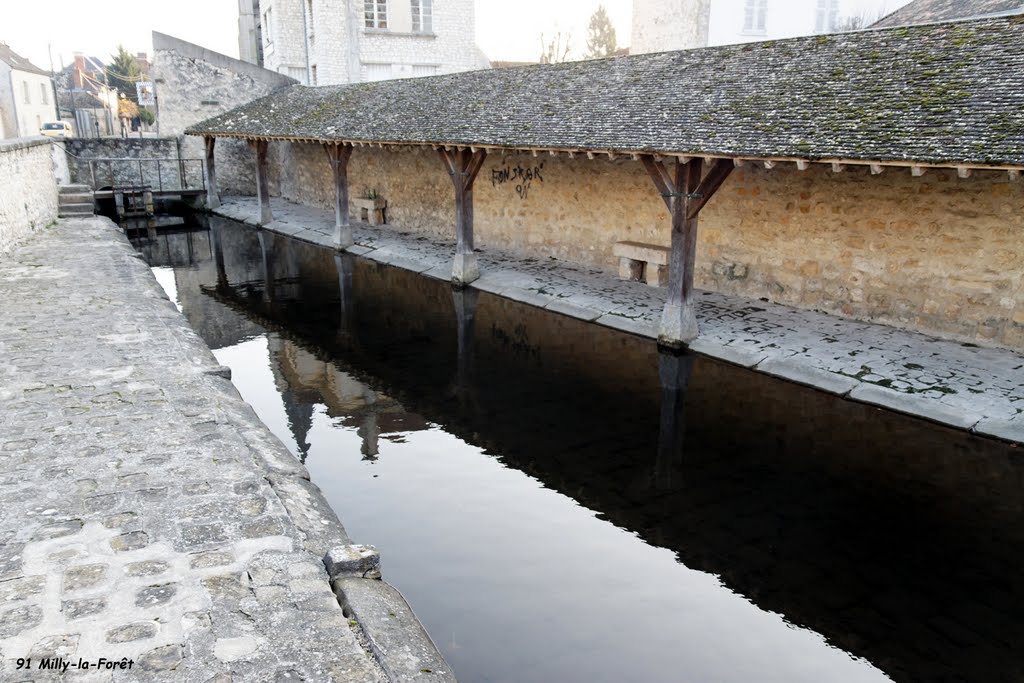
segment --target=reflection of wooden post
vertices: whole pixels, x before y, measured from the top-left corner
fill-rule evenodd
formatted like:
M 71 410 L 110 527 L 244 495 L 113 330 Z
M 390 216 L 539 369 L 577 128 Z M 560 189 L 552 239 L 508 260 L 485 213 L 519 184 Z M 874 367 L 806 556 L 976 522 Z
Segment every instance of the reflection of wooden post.
M 218 287 L 227 285 L 227 280 L 220 225 L 216 221 L 211 221 L 210 229 L 211 249 L 215 264 L 217 275 L 217 283 Z
M 465 391 L 470 387 L 474 354 L 474 346 L 473 342 L 475 317 L 479 296 L 479 290 L 464 288 L 453 288 L 452 292 L 457 324 L 457 364 L 456 391 Z
M 214 149 L 216 141 L 216 137 L 206 136 L 204 138 L 206 156 L 207 176 L 207 189 L 206 201 L 208 209 L 213 209 L 218 207 L 220 203 L 217 186 Z
M 453 267 L 452 282 L 459 286 L 466 285 L 479 278 L 479 269 L 477 257 L 473 250 L 473 184 L 483 164 L 487 151 L 482 149 L 473 152 L 469 149 L 450 151 L 441 148 L 439 152 L 455 187 L 456 221 L 456 253 Z
M 661 404 L 658 449 L 655 470 L 655 479 L 657 488 L 666 489 L 671 487 L 673 470 L 682 464 L 685 435 L 685 405 L 689 379 L 692 372 L 695 356 L 689 353 L 680 353 L 670 349 L 660 349 L 659 354 L 659 378 L 661 386 Z
M 351 254 L 339 252 L 335 254 L 335 260 L 339 283 L 340 305 L 339 337 L 349 338 L 353 336 L 354 326 L 353 282 L 354 266 L 354 258 Z
M 255 140 L 250 142 L 256 154 L 256 180 L 257 194 L 260 206 L 260 225 L 269 225 L 273 220 L 270 204 L 267 163 L 267 140 Z
M 334 245 L 336 249 L 344 249 L 354 245 L 354 240 L 349 215 L 349 192 L 347 168 L 353 147 L 349 145 L 324 145 L 333 172 L 335 189 L 335 207 L 336 221 L 334 237 Z
M 373 390 L 366 388 L 364 396 L 366 404 L 366 411 L 361 424 L 357 431 L 357 435 L 361 437 L 361 452 L 366 460 L 376 460 L 379 453 L 378 438 L 380 433 L 376 408 L 377 397 Z
M 718 159 L 702 180 L 703 159 L 698 158 L 677 162 L 674 177 L 662 162 L 649 155 L 643 155 L 641 160 L 667 205 L 671 215 L 671 251 L 669 259 L 669 277 L 667 297 L 659 331 L 659 344 L 675 348 L 682 348 L 699 336 L 693 297 L 693 278 L 697 240 L 698 213 L 732 171 L 734 163 L 727 159 Z
M 262 230 L 257 230 L 258 239 L 260 244 L 264 276 L 264 293 L 263 297 L 265 302 L 272 302 L 274 298 L 273 285 L 273 236 Z

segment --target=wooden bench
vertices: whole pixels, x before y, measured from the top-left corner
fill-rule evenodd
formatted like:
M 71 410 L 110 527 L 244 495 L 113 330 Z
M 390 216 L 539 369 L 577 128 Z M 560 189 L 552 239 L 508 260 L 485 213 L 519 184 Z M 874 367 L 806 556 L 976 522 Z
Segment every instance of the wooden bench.
M 667 284 L 668 276 L 669 248 L 656 245 L 626 241 L 614 243 L 613 252 L 620 260 L 619 274 L 621 279 L 637 281 L 644 280 L 649 286 L 663 286 Z

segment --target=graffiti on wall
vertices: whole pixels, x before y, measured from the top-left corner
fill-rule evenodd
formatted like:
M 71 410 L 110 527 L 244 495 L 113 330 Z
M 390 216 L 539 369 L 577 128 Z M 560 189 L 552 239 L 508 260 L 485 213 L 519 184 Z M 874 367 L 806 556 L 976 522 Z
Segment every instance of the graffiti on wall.
M 534 181 L 543 182 L 543 175 L 544 161 L 534 166 L 530 167 L 507 164 L 502 167 L 493 169 L 491 175 L 492 186 L 496 187 L 505 184 L 514 184 L 515 193 L 524 201 L 528 196 L 531 185 Z

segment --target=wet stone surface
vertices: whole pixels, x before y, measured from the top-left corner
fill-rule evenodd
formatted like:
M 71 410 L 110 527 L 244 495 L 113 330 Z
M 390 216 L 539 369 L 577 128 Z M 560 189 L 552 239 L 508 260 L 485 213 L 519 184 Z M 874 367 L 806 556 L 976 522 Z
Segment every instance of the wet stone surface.
M 328 585 L 320 551 L 310 547 L 290 510 L 306 513 L 318 526 L 336 530 L 336 544 L 349 542 L 336 518 L 310 513 L 304 500 L 289 500 L 268 481 L 308 476 L 302 466 L 276 441 L 219 371 L 219 364 L 165 295 L 118 228 L 104 218 L 59 221 L 0 259 L 0 415 L 0 603 L 0 680 L 23 680 L 14 670 L 16 657 L 133 658 L 130 671 L 78 673 L 74 681 L 267 681 L 283 671 L 299 680 L 380 681 L 380 671 L 356 639 Z M 274 567 L 297 567 L 300 571 L 274 573 L 261 601 L 251 577 Z
M 1024 356 L 1007 350 L 983 348 L 882 325 L 858 321 L 736 296 L 699 291 L 696 304 L 700 335 L 691 348 L 696 352 L 875 405 L 1003 439 L 1024 442 Z M 617 279 L 609 272 L 549 259 L 530 258 L 493 249 L 477 249 L 481 278 L 471 284 L 474 288 L 574 317 L 655 339 L 667 289 Z M 348 252 L 446 281 L 451 279 L 454 244 L 431 237 L 405 234 L 392 228 L 353 223 L 355 245 Z M 324 246 L 331 246 L 335 219 L 332 213 L 274 198 L 272 202 L 274 221 L 266 230 Z M 259 213 L 255 198 L 227 197 L 215 213 L 253 225 Z

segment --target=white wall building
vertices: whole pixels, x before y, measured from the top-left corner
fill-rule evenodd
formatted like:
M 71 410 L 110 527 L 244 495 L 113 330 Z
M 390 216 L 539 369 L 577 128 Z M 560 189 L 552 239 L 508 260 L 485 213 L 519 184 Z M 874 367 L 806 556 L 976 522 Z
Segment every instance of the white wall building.
M 485 68 L 489 65 L 475 45 L 475 0 L 259 0 L 258 22 L 263 54 L 263 66 L 311 85 L 338 84 L 450 73 Z
M 0 43 L 0 138 L 11 138 L 38 135 L 42 123 L 59 120 L 54 99 L 54 91 L 50 74 L 35 66 L 26 59 L 13 52 L 6 44 Z
M 778 39 L 834 32 L 842 20 L 854 17 L 866 19 L 865 25 L 905 4 L 909 0 L 634 0 L 631 54 Z

